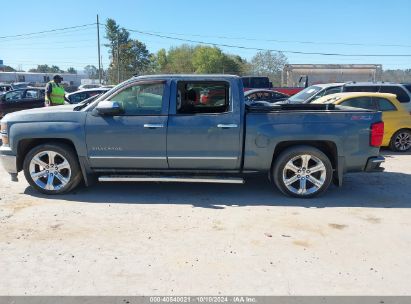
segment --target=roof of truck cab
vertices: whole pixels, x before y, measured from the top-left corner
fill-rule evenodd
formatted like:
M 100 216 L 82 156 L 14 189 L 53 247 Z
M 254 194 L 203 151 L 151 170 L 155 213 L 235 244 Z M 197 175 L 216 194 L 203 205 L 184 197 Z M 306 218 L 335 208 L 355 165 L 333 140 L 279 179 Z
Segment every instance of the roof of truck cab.
M 324 96 L 312 102 L 313 103 L 317 104 L 326 103 L 335 103 L 337 104 L 347 99 L 347 98 L 362 97 L 377 97 L 386 98 L 391 100 L 396 99 L 396 95 L 394 94 L 389 93 L 357 92 L 346 92 L 342 93 L 337 93 Z
M 87 89 L 79 90 L 72 92 L 71 92 L 66 95 L 72 95 L 80 93 L 89 92 L 106 92 L 110 90 L 110 88 L 98 87 L 97 88 L 93 88 Z
M 337 86 L 342 86 L 346 83 L 322 83 L 320 84 L 312 84 L 312 86 L 316 86 L 322 88 L 327 88 Z
M 395 85 L 396 86 L 403 85 L 402 83 L 388 82 L 350 82 L 346 83 L 346 86 L 354 86 L 352 87 L 359 86 L 391 86 Z
M 146 79 L 167 78 L 211 78 L 209 79 L 216 78 L 241 78 L 237 75 L 221 74 L 161 74 L 157 75 L 151 75 L 135 76 L 132 78 Z

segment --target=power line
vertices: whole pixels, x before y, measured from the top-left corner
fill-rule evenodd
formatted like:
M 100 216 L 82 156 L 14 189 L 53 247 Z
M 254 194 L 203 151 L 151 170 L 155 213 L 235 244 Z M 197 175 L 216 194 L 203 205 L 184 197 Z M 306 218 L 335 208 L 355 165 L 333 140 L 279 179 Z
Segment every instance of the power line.
M 4 46 L 1 47 L 4 48 L 12 48 L 30 46 L 36 46 L 40 45 L 44 46 L 45 43 L 43 41 L 35 42 L 27 42 L 21 41 L 23 42 L 11 42 Z M 58 40 L 52 41 L 47 41 L 47 44 L 54 45 L 68 45 L 79 44 L 79 42 L 92 42 L 92 40 L 91 39 L 71 40 L 66 39 L 62 41 Z M 24 48 L 27 49 L 32 49 L 30 48 Z
M 162 38 L 187 42 L 208 45 L 232 48 L 260 51 L 269 51 L 286 53 L 308 55 L 315 55 L 330 56 L 353 57 L 411 57 L 411 54 L 352 54 L 334 53 L 312 52 L 308 52 L 289 50 L 270 49 L 250 47 L 243 46 L 209 42 L 197 40 L 187 39 L 157 34 L 136 30 L 130 29 L 126 29 L 131 32 L 136 32 L 144 35 L 148 35 Z
M 96 25 L 96 23 L 89 23 L 91 24 L 87 24 L 69 27 L 54 29 L 37 32 L 34 32 L 22 34 L 12 35 L 4 36 L 0 36 L 0 39 L 11 38 L 16 37 L 29 36 L 39 34 L 49 33 L 54 32 L 62 31 L 71 29 L 82 28 L 87 27 L 92 25 Z
M 95 46 L 95 44 L 88 44 L 86 45 L 69 46 L 65 46 L 53 47 L 54 46 L 48 47 L 46 46 L 42 47 L 27 47 L 29 48 L 24 47 L 24 49 L 28 51 L 33 50 L 44 50 L 51 49 L 49 50 L 56 49 L 88 49 Z
M 209 42 L 176 37 L 160 34 L 162 32 L 150 32 L 138 30 L 126 29 L 132 32 L 136 32 L 144 35 L 148 35 L 162 38 L 187 42 L 231 48 L 259 51 L 271 51 L 295 54 L 310 55 L 335 56 L 350 57 L 411 57 L 411 54 L 352 54 L 336 53 L 314 52 L 308 52 L 289 50 L 270 49 L 250 47 L 220 43 Z M 209 36 L 195 35 L 191 34 L 191 36 L 206 37 L 212 37 L 220 39 L 237 39 L 255 41 L 287 42 L 287 43 L 291 42 L 309 44 L 334 44 L 356 46 L 360 45 L 369 46 L 382 46 L 411 47 L 410 45 L 382 44 L 365 44 L 353 43 L 333 42 L 327 43 L 311 41 L 290 41 L 270 39 L 261 39 L 242 37 L 214 36 Z M 77 30 L 96 25 L 97 23 L 86 24 L 48 30 L 14 35 L 0 36 L 1 39 L 24 37 L 36 35 L 53 33 L 62 31 L 73 30 Z M 181 35 L 190 36 L 190 34 L 170 33 L 174 35 Z M 100 25 L 104 27 L 104 24 Z
M 88 31 L 92 28 L 80 28 L 82 29 L 77 29 L 68 31 L 38 34 L 37 36 L 30 36 L 24 37 L 10 38 L 0 39 L 0 43 L 4 44 L 9 42 L 13 43 L 22 41 L 26 42 L 27 41 L 40 41 L 45 39 L 56 38 L 73 38 L 81 36 L 86 36 L 95 35 L 94 32 L 90 32 Z
M 384 47 L 398 47 L 411 48 L 411 45 L 391 44 L 375 44 L 371 43 L 369 44 L 359 43 L 337 42 L 330 42 L 308 41 L 287 40 L 267 39 L 254 38 L 244 37 L 240 37 L 218 36 L 203 35 L 195 34 L 187 34 L 171 32 L 162 32 L 145 30 L 141 32 L 157 34 L 165 34 L 181 36 L 189 36 L 194 37 L 211 38 L 222 39 L 235 40 L 258 41 L 268 42 L 285 43 L 295 43 L 306 44 L 329 45 L 335 45 L 358 46 L 367 46 L 367 47 L 371 46 Z

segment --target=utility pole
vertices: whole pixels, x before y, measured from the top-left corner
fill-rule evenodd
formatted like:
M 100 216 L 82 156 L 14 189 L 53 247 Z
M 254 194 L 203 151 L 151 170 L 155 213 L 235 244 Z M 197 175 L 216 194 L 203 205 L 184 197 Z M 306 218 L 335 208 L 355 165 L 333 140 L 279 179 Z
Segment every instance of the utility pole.
M 100 45 L 100 41 L 99 26 L 99 17 L 97 13 L 97 35 L 98 51 L 98 57 L 99 73 L 99 82 L 101 85 L 102 81 L 101 64 Z
M 120 62 L 119 57 L 120 53 L 119 46 L 120 48 L 119 38 L 118 36 L 117 43 L 117 57 L 116 55 L 117 59 L 117 83 L 120 83 Z
M 107 85 L 107 81 L 107 80 L 104 74 L 104 69 L 102 56 L 100 57 L 101 63 L 102 77 L 103 81 L 105 81 Z

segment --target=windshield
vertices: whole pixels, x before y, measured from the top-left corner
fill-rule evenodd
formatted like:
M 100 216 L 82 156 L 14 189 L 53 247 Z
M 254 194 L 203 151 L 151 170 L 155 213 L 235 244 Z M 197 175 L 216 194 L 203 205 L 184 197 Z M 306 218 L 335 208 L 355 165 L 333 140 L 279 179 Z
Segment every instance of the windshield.
M 28 86 L 28 83 L 14 83 L 16 84 L 12 84 L 13 90 L 25 88 Z
M 115 86 L 111 89 L 98 95 L 93 96 L 77 104 L 79 105 L 74 108 L 75 111 L 78 111 L 88 106 L 90 106 L 96 102 L 103 100 L 108 96 L 110 95 L 112 91 L 117 89 L 117 87 L 119 87 L 123 85 L 125 83 L 121 83 Z
M 96 99 L 103 94 L 101 93 L 96 95 L 95 95 L 84 100 L 78 103 L 81 104 L 88 104 Z
M 322 88 L 317 86 L 311 86 L 290 97 L 289 100 L 290 103 L 303 103 L 308 99 L 315 95 L 322 90 Z
M 246 88 L 269 88 L 270 86 L 268 77 L 242 77 L 243 82 L 243 86 Z

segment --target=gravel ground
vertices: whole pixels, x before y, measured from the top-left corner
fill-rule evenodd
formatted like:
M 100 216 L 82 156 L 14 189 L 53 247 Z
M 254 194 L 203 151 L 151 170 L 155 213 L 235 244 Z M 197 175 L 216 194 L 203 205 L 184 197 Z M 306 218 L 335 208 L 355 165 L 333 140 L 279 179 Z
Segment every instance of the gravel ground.
M 325 195 L 318 199 L 302 200 L 284 197 L 263 178 L 248 181 L 245 185 L 167 184 L 98 184 L 90 188 L 83 188 L 72 194 L 49 197 L 37 193 L 29 187 L 21 173 L 19 183 L 12 183 L 6 173 L 0 168 L 0 295 L 219 295 L 411 295 L 411 208 L 411 154 L 394 154 L 387 151 L 386 173 L 346 175 L 343 188 L 331 187 Z

